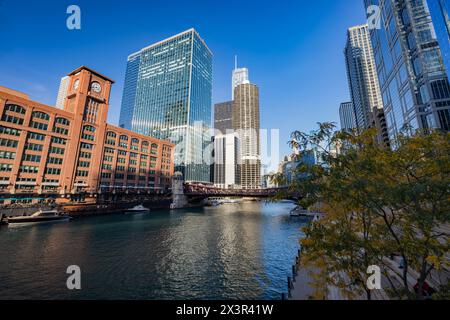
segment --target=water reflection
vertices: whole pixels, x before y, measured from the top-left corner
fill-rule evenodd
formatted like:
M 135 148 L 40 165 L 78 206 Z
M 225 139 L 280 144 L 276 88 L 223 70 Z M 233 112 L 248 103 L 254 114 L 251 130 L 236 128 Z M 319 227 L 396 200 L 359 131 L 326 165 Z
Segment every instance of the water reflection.
M 0 232 L 1 255 L 0 264 L 0 297 L 7 299 L 228 299 L 279 299 L 281 292 L 285 291 L 285 281 L 297 251 L 301 222 L 289 218 L 290 204 L 241 203 L 225 205 L 215 208 L 195 209 L 176 211 L 160 211 L 145 215 L 117 215 L 82 219 L 63 224 L 45 225 L 14 229 L 2 228 Z M 67 265 L 80 265 L 82 272 L 82 291 L 68 291 L 65 286 Z

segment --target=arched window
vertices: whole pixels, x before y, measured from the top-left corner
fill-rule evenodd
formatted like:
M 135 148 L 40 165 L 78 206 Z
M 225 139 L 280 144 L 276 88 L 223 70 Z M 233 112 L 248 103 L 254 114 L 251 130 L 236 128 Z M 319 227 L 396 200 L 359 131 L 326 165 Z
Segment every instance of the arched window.
M 110 131 L 107 132 L 107 137 L 112 138 L 116 138 L 117 136 L 118 135 L 114 132 Z
M 23 107 L 18 105 L 12 104 L 6 104 L 4 110 L 7 111 L 13 112 L 15 113 L 24 114 L 26 113 L 26 109 Z
M 132 144 L 139 144 L 139 140 L 135 138 L 132 139 Z
M 87 126 L 84 126 L 84 130 L 86 133 L 86 131 L 88 132 L 95 133 L 96 130 L 95 127 L 89 125 L 85 125 Z
M 129 140 L 128 136 L 124 135 L 121 135 L 120 138 L 121 141 L 128 141 Z
M 39 111 L 34 111 L 32 114 L 32 118 L 36 118 L 47 121 L 50 119 L 50 116 L 47 114 L 43 112 Z

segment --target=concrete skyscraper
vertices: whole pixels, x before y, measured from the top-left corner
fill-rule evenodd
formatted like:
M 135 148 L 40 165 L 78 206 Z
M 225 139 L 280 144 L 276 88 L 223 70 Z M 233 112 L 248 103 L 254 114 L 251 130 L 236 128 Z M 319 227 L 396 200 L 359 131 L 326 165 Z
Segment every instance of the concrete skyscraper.
M 450 127 L 450 88 L 439 42 L 436 35 L 445 32 L 430 13 L 427 0 L 411 0 L 395 1 L 395 6 L 392 0 L 365 0 L 365 6 L 376 5 L 381 9 L 381 20 L 380 27 L 370 30 L 372 43 L 383 101 L 388 135 L 391 142 L 402 129 L 407 129 L 410 134 L 417 129 L 438 128 L 448 131 Z
M 350 131 L 356 128 L 355 115 L 354 111 L 353 104 L 352 102 L 343 102 L 345 103 L 341 103 L 339 111 L 340 117 L 340 121 L 341 129 L 346 131 Z
M 169 140 L 175 144 L 175 171 L 179 171 L 183 174 L 186 181 L 210 182 L 210 155 L 207 147 L 211 142 L 210 128 L 211 120 L 212 92 L 212 53 L 200 36 L 193 28 L 179 34 L 149 46 L 129 56 L 127 67 L 119 126 L 159 139 Z
M 70 77 L 68 76 L 64 76 L 66 77 L 61 78 L 60 84 L 57 97 L 55 106 L 59 109 L 64 109 L 64 106 L 65 100 L 67 96 L 70 79 Z
M 372 47 L 370 40 L 370 33 L 367 25 L 360 25 L 348 29 L 347 37 L 347 41 L 345 49 L 345 55 L 348 79 L 351 97 L 355 114 L 355 121 L 359 130 L 364 130 L 370 127 L 373 121 L 372 116 L 374 107 L 382 110 L 383 106 Z
M 259 94 L 259 90 L 256 85 L 248 83 L 244 83 L 237 86 L 234 92 L 233 115 L 233 126 L 237 132 L 240 142 L 241 148 L 241 167 L 240 171 L 242 188 L 247 189 L 256 189 L 261 187 L 261 172 L 260 149 L 260 117 Z

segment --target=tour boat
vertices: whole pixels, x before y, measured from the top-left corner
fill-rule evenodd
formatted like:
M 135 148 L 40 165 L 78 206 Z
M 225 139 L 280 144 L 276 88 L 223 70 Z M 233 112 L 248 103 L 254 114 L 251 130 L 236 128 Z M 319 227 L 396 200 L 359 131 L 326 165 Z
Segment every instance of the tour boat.
M 24 216 L 14 217 L 8 218 L 8 226 L 16 226 L 36 224 L 44 223 L 57 222 L 69 221 L 71 219 L 69 215 L 63 214 L 56 210 L 40 210 L 29 216 Z
M 138 205 L 134 207 L 126 210 L 125 212 L 126 214 L 143 213 L 149 213 L 150 211 L 150 209 L 146 208 L 142 205 Z

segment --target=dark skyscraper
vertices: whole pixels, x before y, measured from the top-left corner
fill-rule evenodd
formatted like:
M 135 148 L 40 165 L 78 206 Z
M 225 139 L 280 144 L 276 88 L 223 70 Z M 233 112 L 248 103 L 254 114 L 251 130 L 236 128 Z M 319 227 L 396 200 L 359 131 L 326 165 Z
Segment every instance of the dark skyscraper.
M 219 130 L 221 134 L 225 134 L 229 132 L 227 131 L 233 130 L 233 101 L 215 104 L 214 109 L 214 127 L 216 130 L 216 134 L 219 134 Z

